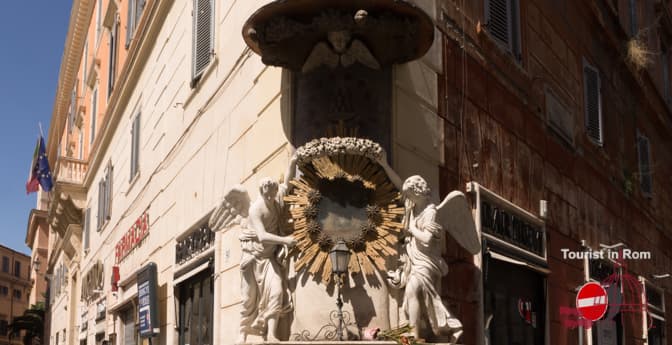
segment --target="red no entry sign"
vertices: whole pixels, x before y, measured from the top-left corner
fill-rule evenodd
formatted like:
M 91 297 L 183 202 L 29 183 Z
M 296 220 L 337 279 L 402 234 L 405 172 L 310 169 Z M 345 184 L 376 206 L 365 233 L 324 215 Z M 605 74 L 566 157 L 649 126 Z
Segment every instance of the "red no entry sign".
M 608 305 L 607 292 L 600 284 L 593 282 L 589 282 L 582 286 L 579 291 L 576 298 L 576 305 L 579 312 L 584 318 L 592 321 L 596 321 L 602 318 L 606 312 Z

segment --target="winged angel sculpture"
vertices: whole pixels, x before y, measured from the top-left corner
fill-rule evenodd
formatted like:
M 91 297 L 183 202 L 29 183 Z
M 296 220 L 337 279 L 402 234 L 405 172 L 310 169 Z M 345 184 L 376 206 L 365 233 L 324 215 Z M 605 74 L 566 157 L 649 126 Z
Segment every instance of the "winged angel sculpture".
M 302 68 L 302 73 L 307 73 L 320 66 L 325 65 L 331 68 L 335 68 L 340 65 L 344 67 L 347 67 L 357 62 L 372 69 L 379 69 L 380 65 L 376 59 L 364 43 L 356 39 L 352 39 L 351 32 L 347 30 L 342 30 L 338 31 L 331 31 L 327 33 L 327 38 L 328 42 L 320 42 L 315 45 L 305 62 Z
M 259 197 L 251 204 L 249 194 L 243 186 L 234 187 L 228 191 L 220 204 L 214 211 L 209 221 L 209 225 L 214 232 L 240 225 L 241 231 L 240 239 L 242 250 L 242 256 L 240 265 L 242 306 L 239 337 L 236 343 L 245 343 L 248 334 L 261 335 L 265 340 L 278 341 L 276 333 L 279 316 L 292 310 L 292 303 L 287 289 L 285 265 L 289 249 L 297 244 L 292 236 L 281 236 L 283 219 L 284 197 L 287 192 L 288 183 L 294 176 L 297 158 L 293 158 L 283 185 L 268 178 L 261 179 L 259 185 Z
M 480 253 L 480 243 L 469 205 L 463 193 L 456 191 L 450 192 L 438 206 L 431 202 L 431 191 L 425 179 L 418 175 L 411 176 L 402 183 L 400 179 L 383 158 L 379 163 L 402 192 L 405 204 L 404 227 L 410 236 L 406 237 L 405 253 L 402 257 L 403 266 L 397 270 L 388 272 L 389 280 L 392 285 L 399 288 L 405 288 L 402 308 L 407 316 L 414 336 L 419 339 L 419 322 L 423 315 L 427 318 L 435 335 L 447 331 L 452 332 L 452 342 L 456 342 L 462 333 L 462 323 L 450 313 L 441 300 L 438 286 L 442 277 L 448 273 L 448 267 L 441 254 L 444 232 L 448 232 L 460 245 L 473 255 Z

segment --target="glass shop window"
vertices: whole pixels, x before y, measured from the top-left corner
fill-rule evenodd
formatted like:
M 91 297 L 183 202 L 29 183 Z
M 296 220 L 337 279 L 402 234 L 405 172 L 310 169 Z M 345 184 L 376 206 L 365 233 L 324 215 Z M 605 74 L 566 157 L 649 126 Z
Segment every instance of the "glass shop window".
M 665 309 L 664 296 L 661 290 L 646 283 L 645 287 L 645 291 L 648 310 L 647 321 L 647 341 L 648 345 L 661 345 L 666 344 L 666 328 Z
M 138 345 L 139 343 L 138 329 L 136 323 L 136 309 L 132 307 L 125 309 L 120 313 L 122 324 L 121 335 L 119 339 L 122 340 L 122 345 Z
M 510 263 L 491 258 L 487 258 L 487 267 L 484 271 L 485 336 L 489 345 L 505 345 L 516 344 L 523 345 L 544 344 L 545 335 L 546 293 L 544 275 L 520 265 Z
M 213 318 L 214 290 L 213 271 L 209 269 L 180 284 L 178 288 L 179 314 L 179 321 L 178 328 L 180 345 L 210 345 L 213 341 Z

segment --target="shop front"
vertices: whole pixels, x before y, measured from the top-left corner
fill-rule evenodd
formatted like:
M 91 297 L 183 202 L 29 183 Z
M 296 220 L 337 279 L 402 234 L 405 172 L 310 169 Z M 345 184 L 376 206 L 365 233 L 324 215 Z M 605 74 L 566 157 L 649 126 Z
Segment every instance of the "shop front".
M 206 221 L 199 222 L 198 226 L 188 231 L 177 240 L 175 253 L 176 269 L 173 283 L 176 301 L 178 344 L 183 345 L 209 345 L 213 343 L 213 322 L 215 305 L 214 294 L 214 253 L 215 235 L 208 226 Z
M 475 213 L 476 223 L 482 238 L 483 249 L 481 258 L 483 291 L 483 317 L 484 343 L 489 345 L 508 344 L 547 344 L 548 324 L 548 306 L 546 282 L 549 271 L 546 256 L 546 241 L 545 228 L 543 220 L 491 191 L 476 183 L 469 183 L 466 188 L 475 196 Z

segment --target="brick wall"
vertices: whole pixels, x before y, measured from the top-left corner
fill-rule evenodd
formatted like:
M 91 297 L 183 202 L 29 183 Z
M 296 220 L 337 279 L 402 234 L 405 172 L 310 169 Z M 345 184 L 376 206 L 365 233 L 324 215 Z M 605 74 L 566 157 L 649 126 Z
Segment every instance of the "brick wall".
M 483 5 L 481 1 L 469 1 L 463 6 L 453 0 L 440 1 L 443 15 L 438 25 L 444 34 L 444 73 L 439 79 L 440 113 L 445 119 L 445 165 L 440 170 L 442 195 L 453 189 L 464 190 L 466 181 L 474 180 L 534 214 L 538 214 L 539 200 L 547 200 L 549 217 L 546 221 L 548 237 L 548 263 L 551 271 L 547 281 L 550 325 L 552 344 L 574 344 L 579 340 L 576 330 L 569 332 L 561 326 L 558 307 L 574 305 L 575 288 L 584 282 L 582 261 L 563 260 L 560 248 L 579 250 L 581 239 L 594 249 L 601 243 L 610 244 L 624 242 L 633 250 L 651 250 L 652 260 L 627 262 L 630 274 L 648 276 L 672 271 L 672 197 L 672 116 L 661 95 L 662 83 L 660 61 L 655 59 L 650 67 L 638 73 L 625 62 L 625 45 L 628 39 L 629 15 L 624 7 L 628 2 L 620 1 L 614 10 L 607 1 L 521 1 L 520 15 L 521 23 L 522 58 L 520 62 L 503 52 L 483 28 Z M 456 303 L 465 325 L 475 324 L 473 292 L 480 276 L 467 255 L 451 243 L 451 273 L 447 279 L 449 298 Z M 582 66 L 584 59 L 599 69 L 601 78 L 604 145 L 596 145 L 585 134 Z M 642 196 L 637 178 L 638 167 L 636 141 L 637 129 L 650 138 L 653 164 L 653 195 L 650 199 Z M 544 90 L 550 90 L 566 108 L 573 125 L 572 141 L 565 140 L 547 125 Z M 627 343 L 641 342 L 641 324 L 625 319 Z M 656 25 L 654 4 L 645 4 L 650 6 L 638 12 L 640 26 Z M 666 290 L 667 309 L 672 311 L 672 279 L 654 281 Z M 478 330 L 469 326 L 464 343 L 472 343 Z M 672 323 L 667 322 L 667 334 L 672 334 Z M 658 39 L 648 38 L 652 46 Z

